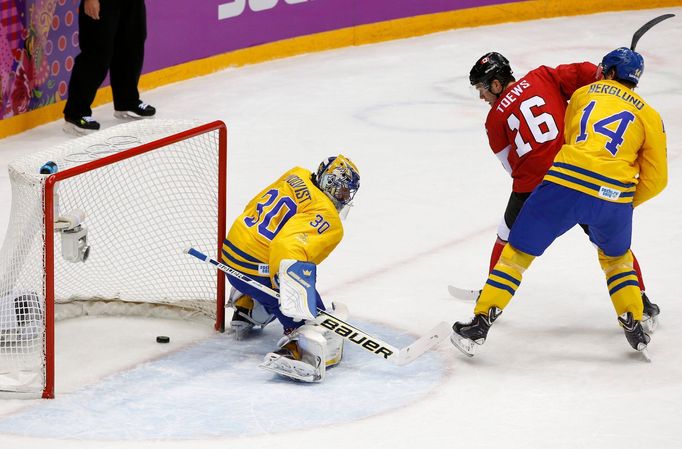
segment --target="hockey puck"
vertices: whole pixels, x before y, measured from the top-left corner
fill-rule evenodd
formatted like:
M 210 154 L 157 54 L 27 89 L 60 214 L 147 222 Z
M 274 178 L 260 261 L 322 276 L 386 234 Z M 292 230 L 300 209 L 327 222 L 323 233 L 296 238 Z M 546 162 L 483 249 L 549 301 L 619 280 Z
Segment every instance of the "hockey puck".
M 170 342 L 170 338 L 167 336 L 157 336 L 156 338 L 156 342 L 159 343 L 168 343 Z

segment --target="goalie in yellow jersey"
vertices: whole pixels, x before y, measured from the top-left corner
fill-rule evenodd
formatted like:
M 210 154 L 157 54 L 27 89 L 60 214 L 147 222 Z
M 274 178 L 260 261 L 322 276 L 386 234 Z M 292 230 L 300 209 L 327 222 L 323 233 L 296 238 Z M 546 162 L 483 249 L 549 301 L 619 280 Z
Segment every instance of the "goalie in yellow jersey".
M 469 322 L 455 322 L 451 342 L 469 356 L 473 356 L 477 348 L 485 342 L 489 328 L 510 301 L 521 282 L 523 273 L 535 257 L 540 256 L 554 240 L 579 223 L 588 224 L 591 241 L 598 247 L 599 261 L 605 275 L 611 299 L 629 344 L 647 357 L 646 350 L 650 337 L 642 327 L 643 303 L 630 249 L 633 209 L 662 191 L 667 183 L 666 137 L 661 116 L 634 91 L 645 66 L 641 54 L 627 48 L 619 48 L 604 56 L 601 65 L 604 79 L 578 89 L 572 96 L 566 113 L 565 142 L 541 184 L 535 189 L 522 208 L 499 260 L 491 272 L 474 309 L 474 318 Z
M 222 259 L 224 263 L 254 280 L 280 293 L 280 301 L 233 277 L 228 278 L 233 287 L 229 303 L 235 310 L 230 326 L 237 340 L 245 339 L 255 328 L 262 328 L 276 319 L 283 325 L 284 335 L 278 344 L 279 349 L 266 355 L 261 367 L 287 377 L 302 381 L 317 382 L 324 380 L 326 368 L 340 362 L 343 350 L 343 341 L 340 337 L 316 324 L 317 309 L 326 309 L 315 287 L 316 268 L 334 249 L 343 237 L 342 217 L 346 215 L 360 184 L 360 177 L 356 165 L 343 155 L 324 159 L 315 174 L 304 168 L 292 168 L 254 197 L 233 224 L 223 244 Z M 342 318 L 343 313 L 337 309 L 337 314 Z

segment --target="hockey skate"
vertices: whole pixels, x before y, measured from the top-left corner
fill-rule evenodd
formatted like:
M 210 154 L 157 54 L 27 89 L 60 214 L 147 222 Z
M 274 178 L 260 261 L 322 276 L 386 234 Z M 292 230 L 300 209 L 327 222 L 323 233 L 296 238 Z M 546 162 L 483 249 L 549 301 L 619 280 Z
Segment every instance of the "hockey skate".
M 496 307 L 491 307 L 487 314 L 478 314 L 473 317 L 471 321 L 467 323 L 457 322 L 452 326 L 453 331 L 450 337 L 452 344 L 469 357 L 473 357 L 477 351 L 478 347 L 484 344 L 489 329 L 493 323 L 501 314 L 502 310 Z
M 644 330 L 647 334 L 652 334 L 658 326 L 658 316 L 660 313 L 660 307 L 656 304 L 651 302 L 645 292 L 641 291 L 641 295 L 643 303 L 643 317 L 641 323 Z
M 130 108 L 126 110 L 115 110 L 114 115 L 115 118 L 127 120 L 135 120 L 147 118 L 151 118 L 156 114 L 156 109 L 152 106 L 144 102 L 140 101 L 137 106 Z
M 625 335 L 628 342 L 632 348 L 642 353 L 647 360 L 650 360 L 647 351 L 647 346 L 650 341 L 650 336 L 644 332 L 640 321 L 634 319 L 631 312 L 626 312 L 618 317 L 618 322 L 624 330 Z
M 90 116 L 73 117 L 65 116 L 65 122 L 63 127 L 63 131 L 74 136 L 82 136 L 96 131 L 100 129 L 100 123 L 95 120 Z

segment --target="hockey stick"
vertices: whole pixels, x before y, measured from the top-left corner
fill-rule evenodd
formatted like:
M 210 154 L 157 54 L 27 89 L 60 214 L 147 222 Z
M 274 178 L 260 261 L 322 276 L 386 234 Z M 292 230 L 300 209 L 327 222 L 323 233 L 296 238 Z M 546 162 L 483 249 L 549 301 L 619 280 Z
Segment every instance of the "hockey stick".
M 459 288 L 448 284 L 448 293 L 455 298 L 467 301 L 475 302 L 478 298 L 482 290 L 471 290 Z
M 398 348 L 357 328 L 333 315 L 319 308 L 317 320 L 318 324 L 334 332 L 341 337 L 359 347 L 397 365 L 405 365 L 415 360 L 449 336 L 451 330 L 449 325 L 445 322 L 440 323 L 430 330 L 428 334 L 421 337 L 411 344 L 403 348 Z M 230 276 L 243 282 L 280 301 L 278 292 L 254 280 L 240 272 L 202 253 L 194 248 L 188 248 L 184 252 L 211 265 Z
M 650 29 L 657 24 L 667 19 L 675 16 L 675 14 L 664 14 L 653 19 L 646 23 L 635 32 L 633 36 L 630 49 L 634 51 L 637 44 L 641 37 Z

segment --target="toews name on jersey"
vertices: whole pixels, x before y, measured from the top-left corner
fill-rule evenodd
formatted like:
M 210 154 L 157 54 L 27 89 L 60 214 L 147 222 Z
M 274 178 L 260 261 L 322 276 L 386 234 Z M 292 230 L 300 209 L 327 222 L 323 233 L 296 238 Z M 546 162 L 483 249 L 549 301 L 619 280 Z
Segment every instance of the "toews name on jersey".
M 509 92 L 503 97 L 499 100 L 499 104 L 496 109 L 500 112 L 504 112 L 505 109 L 517 100 L 518 97 L 520 97 L 524 90 L 532 86 L 526 79 L 521 79 L 516 85 L 509 89 Z

